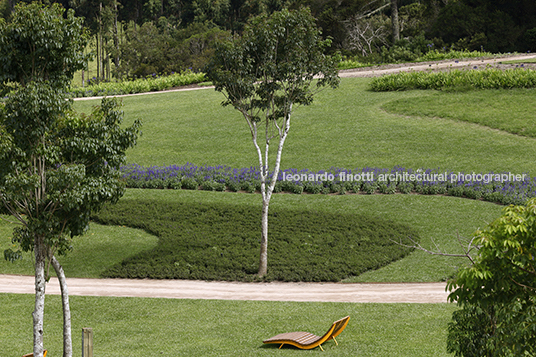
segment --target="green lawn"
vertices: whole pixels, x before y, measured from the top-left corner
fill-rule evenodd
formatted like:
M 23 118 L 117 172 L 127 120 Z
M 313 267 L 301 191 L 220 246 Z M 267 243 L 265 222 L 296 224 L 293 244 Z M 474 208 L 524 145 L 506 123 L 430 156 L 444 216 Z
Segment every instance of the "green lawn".
M 425 117 L 403 117 L 385 112 L 382 107 L 393 101 L 413 100 L 434 92 L 418 91 L 378 93 L 367 90 L 369 79 L 357 78 L 342 79 L 340 88 L 335 90 L 327 89 L 318 95 L 312 106 L 295 108 L 290 133 L 285 144 L 282 161 L 282 168 L 290 168 L 320 170 L 332 167 L 361 168 L 365 166 L 389 168 L 398 165 L 408 168 L 438 168 L 456 171 L 477 172 L 502 171 L 536 173 L 536 164 L 533 159 L 536 153 L 536 141 L 522 138 L 502 131 L 491 130 L 487 127 Z M 259 165 L 246 123 L 237 111 L 229 107 L 222 107 L 223 96 L 210 88 L 196 91 L 179 92 L 123 98 L 126 123 L 140 117 L 144 124 L 138 145 L 128 152 L 127 162 L 146 166 L 183 164 L 189 162 L 199 165 L 227 165 L 238 168 Z M 75 108 L 88 112 L 99 101 L 76 101 Z M 473 104 L 474 112 L 486 107 L 495 99 L 489 98 L 483 102 Z M 531 102 L 523 101 L 517 105 L 531 108 Z M 440 110 L 440 106 L 432 106 L 436 110 Z M 510 116 L 502 118 L 508 122 Z
M 354 168 L 363 166 L 390 167 L 397 165 L 416 168 L 423 167 L 482 172 L 494 171 L 535 172 L 533 159 L 536 148 L 535 140 L 459 120 L 439 119 L 441 115 L 462 116 L 466 113 L 485 113 L 482 117 L 496 117 L 507 126 L 514 117 L 530 125 L 531 101 L 527 100 L 531 91 L 499 91 L 513 110 L 494 115 L 493 105 L 497 98 L 482 91 L 464 93 L 439 93 L 431 91 L 414 91 L 399 93 L 375 93 L 367 90 L 368 79 L 343 79 L 341 88 L 322 92 L 313 106 L 297 108 L 283 158 L 283 167 L 307 168 L 317 170 L 333 166 Z M 240 168 L 255 165 L 256 159 L 244 122 L 233 109 L 221 107 L 222 94 L 207 90 L 140 96 L 124 98 L 127 123 L 137 117 L 144 118 L 143 135 L 137 148 L 128 152 L 128 162 L 146 165 L 182 164 L 188 161 L 198 164 L 225 164 Z M 282 194 L 274 196 L 272 205 L 284 208 L 297 207 L 306 209 L 371 213 L 407 224 L 419 230 L 423 245 L 432 248 L 434 240 L 443 250 L 459 251 L 456 234 L 466 237 L 498 216 L 501 208 L 494 204 L 451 197 L 408 195 L 294 195 Z M 128 233 L 107 233 L 114 228 L 96 226 L 90 233 L 102 238 L 91 240 L 89 236 L 74 239 L 74 251 L 65 258 L 67 275 L 97 277 L 106 268 L 131 255 L 156 246 L 156 237 L 144 236 L 145 245 L 135 244 L 140 249 L 129 251 L 131 243 L 120 237 L 136 235 Z M 367 272 L 351 281 L 439 281 L 451 277 L 462 260 L 432 256 L 416 251 L 408 257 L 377 271 Z M 146 196 L 158 200 L 178 200 L 248 204 L 260 207 L 260 195 L 180 191 L 128 190 L 125 200 Z M 413 103 L 413 107 L 427 112 L 427 116 L 403 116 L 387 113 L 381 108 L 404 108 L 403 103 Z M 27 258 L 27 263 L 0 263 L 1 271 L 14 273 L 25 271 L 31 275 L 31 264 Z M 125 246 L 113 258 L 101 248 L 106 240 Z M 75 104 L 78 109 L 87 110 L 99 101 L 80 101 Z M 94 252 L 82 268 L 76 267 L 89 250 Z M 447 111 L 441 111 L 445 101 L 462 104 L 449 106 Z M 5 233 L 2 247 L 9 246 L 9 234 Z M 95 242 L 93 246 L 79 246 L 85 241 Z
M 425 117 L 442 122 L 449 119 L 459 122 L 465 122 L 477 124 L 482 127 L 487 127 L 522 136 L 536 138 L 536 104 L 533 99 L 536 94 L 536 89 L 514 89 L 512 90 L 479 90 L 463 92 L 422 91 L 421 97 L 403 98 L 383 104 L 383 109 L 389 112 L 414 117 Z M 520 138 L 518 143 L 532 143 L 533 139 L 528 141 Z
M 169 356 L 299 356 L 315 354 L 326 356 L 376 356 L 413 357 L 446 356 L 446 326 L 455 307 L 449 304 L 378 304 L 235 301 L 127 298 L 79 297 L 72 296 L 71 301 L 73 324 L 73 356 L 81 357 L 81 328 L 92 327 L 94 336 L 94 356 L 117 357 L 138 355 L 146 357 Z M 17 357 L 32 351 L 32 339 L 31 312 L 33 308 L 33 295 L 0 294 L 0 318 L 2 349 L 2 356 Z M 323 344 L 324 352 L 317 348 L 308 352 L 287 346 L 280 350 L 278 345 L 263 345 L 263 340 L 282 332 L 306 331 L 319 335 L 324 334 L 332 322 L 347 315 L 351 316 L 348 326 L 338 338 L 338 347 L 332 340 Z M 61 302 L 59 296 L 47 296 L 45 320 L 45 347 L 49 349 L 48 357 L 61 357 Z
M 73 239 L 73 250 L 65 256 L 59 258 L 68 277 L 98 278 L 104 269 L 134 254 L 154 247 L 157 243 L 158 238 L 142 230 L 118 226 L 103 226 L 91 222 L 89 231 L 84 235 Z M 0 258 L 0 274 L 11 274 L 34 275 L 31 253 L 23 253 L 23 259 L 12 263 Z M 4 220 L 0 220 L 0 253 L 11 247 L 11 238 L 14 224 L 8 223 Z

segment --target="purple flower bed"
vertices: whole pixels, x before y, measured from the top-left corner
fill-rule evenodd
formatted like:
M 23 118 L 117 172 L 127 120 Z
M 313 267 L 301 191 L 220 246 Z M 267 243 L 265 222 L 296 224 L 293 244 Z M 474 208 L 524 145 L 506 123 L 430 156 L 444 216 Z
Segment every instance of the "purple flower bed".
M 314 194 L 322 193 L 327 194 L 363 193 L 367 194 L 380 193 L 386 194 L 403 193 L 439 194 L 485 200 L 502 204 L 523 204 L 528 199 L 536 196 L 536 179 L 525 174 L 501 173 L 469 173 L 424 169 L 408 169 L 398 166 L 391 169 L 366 167 L 359 169 L 332 168 L 318 171 L 290 169 L 280 171 L 275 188 L 275 192 L 290 192 L 298 194 L 304 192 Z M 198 166 L 188 163 L 182 166 L 174 165 L 162 167 L 144 167 L 133 164 L 120 168 L 129 188 L 144 188 L 197 189 L 223 191 L 239 191 L 254 192 L 260 190 L 260 168 L 254 167 L 237 169 L 226 166 Z

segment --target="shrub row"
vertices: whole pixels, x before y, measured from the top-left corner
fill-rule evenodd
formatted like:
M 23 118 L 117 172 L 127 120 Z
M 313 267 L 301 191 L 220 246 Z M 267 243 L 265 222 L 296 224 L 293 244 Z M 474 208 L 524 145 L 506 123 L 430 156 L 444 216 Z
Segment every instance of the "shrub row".
M 104 224 L 121 225 L 143 229 L 159 237 L 158 245 L 153 249 L 127 259 L 104 272 L 103 277 L 122 278 L 185 279 L 257 281 L 260 228 L 260 208 L 250 206 L 183 202 L 165 203 L 154 200 L 123 200 L 104 209 L 92 219 Z M 338 281 L 386 265 L 407 255 L 411 250 L 395 243 L 401 241 L 408 243 L 407 236 L 418 241 L 418 234 L 409 227 L 377 217 L 358 215 L 282 209 L 273 207 L 269 216 L 270 226 L 268 273 L 263 280 L 296 281 Z
M 417 59 L 418 62 L 436 61 L 454 59 L 476 58 L 485 57 L 491 57 L 495 55 L 489 52 L 479 51 L 471 51 L 465 50 L 457 51 L 455 50 L 443 51 L 436 49 L 427 52 Z
M 476 199 L 480 199 L 501 204 L 524 204 L 530 197 L 536 197 L 536 179 L 526 175 L 506 173 L 467 174 L 435 170 L 415 170 L 398 167 L 387 169 L 364 167 L 366 168 L 350 170 L 335 168 L 325 171 L 317 171 L 289 169 L 280 171 L 275 188 L 275 192 L 322 194 L 338 194 L 355 193 L 372 194 L 376 193 L 387 194 L 401 193 L 405 194 L 414 193 L 434 195 L 439 194 Z M 260 190 L 260 171 L 255 167 L 237 169 L 224 166 L 197 166 L 189 163 L 182 166 L 175 165 L 162 167 L 144 167 L 137 165 L 132 165 L 121 167 L 128 188 L 181 189 L 219 191 L 243 191 L 252 193 Z
M 206 78 L 204 73 L 194 73 L 189 71 L 179 73 L 175 73 L 168 76 L 151 76 L 147 78 L 131 80 L 127 80 L 119 82 L 103 82 L 83 87 L 76 87 L 71 89 L 71 93 L 72 97 L 82 97 L 105 96 L 140 93 L 154 91 L 166 90 L 175 87 L 204 82 Z
M 453 88 L 493 89 L 532 88 L 536 87 L 536 71 L 529 69 L 518 68 L 503 70 L 490 68 L 479 70 L 459 70 L 432 72 L 433 71 L 420 71 L 402 72 L 374 78 L 371 82 L 371 87 L 373 91 L 395 91 L 417 89 L 434 89 L 439 90 Z
M 484 57 L 491 57 L 495 55 L 489 52 L 461 50 L 463 51 L 447 50 L 449 51 L 433 49 L 420 56 L 415 55 L 417 54 L 410 53 L 410 58 L 406 58 L 405 62 L 409 61 L 414 62 L 420 62 L 437 61 L 453 59 L 479 58 Z M 395 62 L 400 63 L 392 58 L 389 62 L 389 56 L 384 56 L 383 60 L 377 63 L 363 62 L 362 60 L 366 60 L 368 58 L 362 58 L 360 62 L 360 58 L 346 58 L 339 62 L 338 67 L 340 70 L 367 67 Z

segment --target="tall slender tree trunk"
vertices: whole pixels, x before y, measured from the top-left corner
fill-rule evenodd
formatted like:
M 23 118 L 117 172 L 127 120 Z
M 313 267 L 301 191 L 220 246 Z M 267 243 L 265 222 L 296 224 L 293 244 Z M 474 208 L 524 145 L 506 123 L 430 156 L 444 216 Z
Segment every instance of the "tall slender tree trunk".
M 120 57 L 119 56 L 119 43 L 118 26 L 118 22 L 117 24 L 118 17 L 117 0 L 114 0 L 114 19 L 113 34 L 113 38 L 114 46 L 116 53 L 115 52 L 114 62 L 116 70 L 119 66 Z
M 100 49 L 101 71 L 100 78 L 105 79 L 105 70 L 104 59 L 105 55 L 104 42 L 104 38 L 103 33 L 104 31 L 102 17 L 103 6 L 101 1 L 99 4 L 99 29 L 100 45 Z
M 34 339 L 33 350 L 34 357 L 43 357 L 44 347 L 43 331 L 44 327 L 44 315 L 45 293 L 46 284 L 45 269 L 46 255 L 44 243 L 42 237 L 38 236 L 35 239 L 35 243 L 34 247 L 35 251 L 35 308 L 32 314 L 33 318 L 33 335 Z
M 267 249 L 268 243 L 268 218 L 269 206 L 270 198 L 263 198 L 261 225 L 261 237 L 260 254 L 258 275 L 263 276 L 267 274 L 267 269 L 268 253 Z
M 399 40 L 400 40 L 400 30 L 398 12 L 398 0 L 391 0 L 391 17 L 392 25 L 393 43 L 394 43 Z
M 100 75 L 100 61 L 101 63 L 100 56 L 100 51 L 99 42 L 100 34 L 100 30 L 99 28 L 99 32 L 96 36 L 96 66 L 97 64 L 96 73 L 96 78 L 99 79 Z
M 277 181 L 284 144 L 290 128 L 290 120 L 292 109 L 292 105 L 291 103 L 282 126 L 280 127 L 275 123 L 278 130 L 279 140 L 272 179 L 267 188 L 266 183 L 269 173 L 268 169 L 269 147 L 269 122 L 267 121 L 266 131 L 265 162 L 263 166 L 262 155 L 256 141 L 256 130 L 253 140 L 258 153 L 261 170 L 261 190 L 263 201 L 261 223 L 261 245 L 260 252 L 258 276 L 264 276 L 267 272 L 268 250 L 268 223 L 269 203 Z
M 51 261 L 56 273 L 59 283 L 61 291 L 62 300 L 63 316 L 63 357 L 72 357 L 73 349 L 72 345 L 71 322 L 70 306 L 69 301 L 69 297 L 65 274 L 63 269 L 61 265 L 53 255 Z

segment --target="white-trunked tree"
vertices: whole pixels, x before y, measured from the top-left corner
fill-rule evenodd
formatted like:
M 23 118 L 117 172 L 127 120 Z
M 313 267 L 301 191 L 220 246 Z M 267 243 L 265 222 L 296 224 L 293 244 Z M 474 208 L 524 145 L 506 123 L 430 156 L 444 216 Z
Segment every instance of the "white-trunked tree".
M 0 20 L 0 92 L 7 95 L 0 107 L 0 206 L 18 225 L 14 230 L 12 241 L 18 248 L 5 250 L 5 259 L 15 260 L 21 257 L 22 251 L 33 251 L 35 258 L 35 308 L 33 314 L 33 351 L 35 357 L 43 357 L 43 345 L 45 289 L 48 278 L 48 265 L 52 265 L 60 281 L 64 322 L 64 357 L 72 357 L 72 346 L 68 292 L 62 267 L 56 257 L 71 250 L 71 237 L 83 234 L 87 229 L 90 215 L 107 202 L 116 202 L 122 195 L 125 188 L 118 169 L 124 160 L 126 149 L 134 145 L 138 135 L 140 123 L 136 121 L 130 128 L 121 129 L 122 112 L 117 109 L 118 104 L 112 100 L 105 100 L 90 116 L 78 115 L 72 111 L 70 101 L 66 100 L 66 91 L 75 71 L 83 67 L 85 60 L 83 52 L 87 42 L 81 19 L 75 18 L 73 10 L 66 13 L 57 3 L 48 7 L 35 3 L 28 5 L 18 4 L 9 23 Z
M 307 8 L 295 11 L 284 10 L 268 16 L 257 17 L 247 26 L 242 36 L 232 38 L 218 45 L 211 62 L 207 67 L 207 73 L 216 90 L 222 92 L 226 98 L 223 105 L 231 105 L 241 113 L 247 122 L 258 158 L 260 171 L 262 202 L 262 231 L 258 275 L 263 276 L 267 273 L 268 237 L 268 213 L 269 205 L 279 172 L 283 147 L 290 129 L 292 111 L 298 105 L 309 105 L 318 91 L 327 86 L 335 88 L 339 85 L 336 56 L 327 55 L 326 51 L 332 42 L 328 39 L 323 40 L 313 18 Z M 278 147 L 275 157 L 269 155 L 269 150 L 273 142 Z M 268 163 L 272 158 L 273 166 Z

